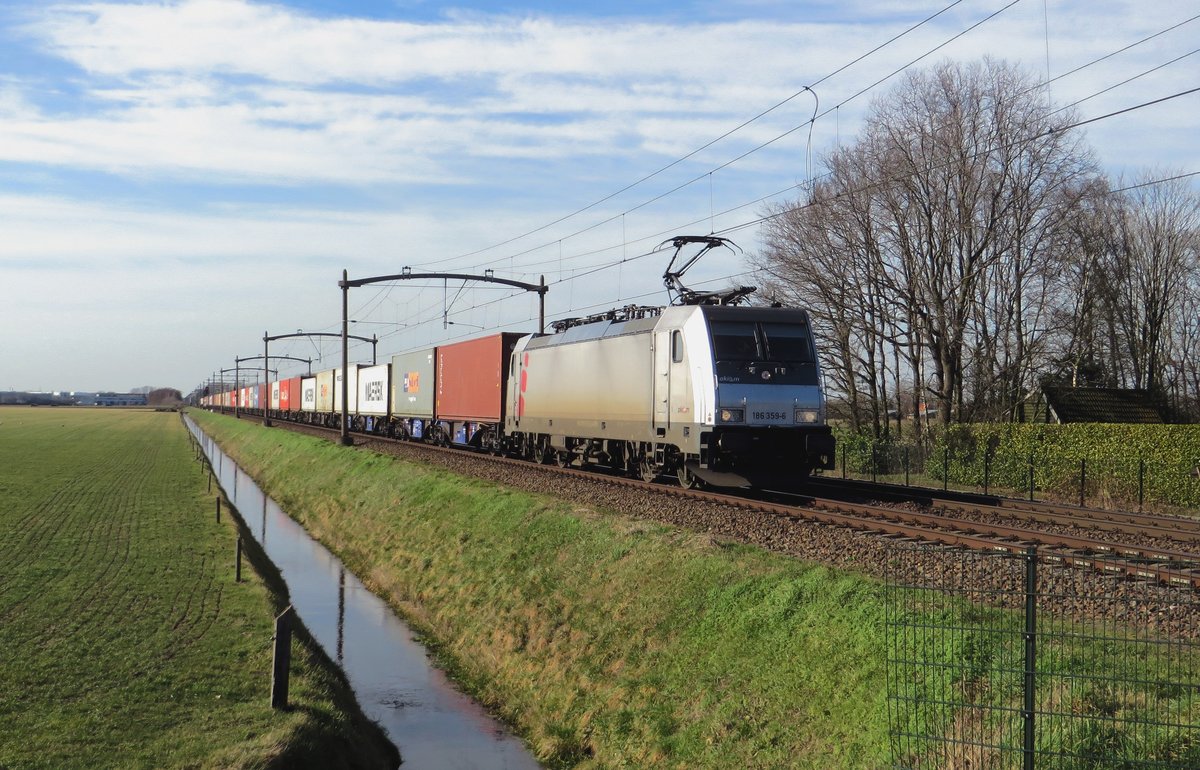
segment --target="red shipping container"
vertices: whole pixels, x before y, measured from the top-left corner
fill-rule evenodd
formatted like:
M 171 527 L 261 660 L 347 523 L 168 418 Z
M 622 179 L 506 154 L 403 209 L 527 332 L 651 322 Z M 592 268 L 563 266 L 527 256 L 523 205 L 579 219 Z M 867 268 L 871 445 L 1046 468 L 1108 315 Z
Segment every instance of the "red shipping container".
M 436 380 L 436 419 L 497 422 L 503 418 L 504 390 L 512 351 L 516 341 L 525 334 L 505 332 L 487 337 L 437 347 Z
M 299 411 L 300 407 L 301 397 L 300 393 L 301 381 L 301 377 L 294 377 L 281 382 L 280 395 L 280 410 L 285 411 Z

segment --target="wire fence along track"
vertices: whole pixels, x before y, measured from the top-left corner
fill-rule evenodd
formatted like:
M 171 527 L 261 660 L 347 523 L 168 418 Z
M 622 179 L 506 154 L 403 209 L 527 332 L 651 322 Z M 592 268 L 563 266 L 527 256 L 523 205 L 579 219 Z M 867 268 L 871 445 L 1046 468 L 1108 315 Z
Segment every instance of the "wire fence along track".
M 981 452 L 977 448 L 957 449 L 875 443 L 852 446 L 843 441 L 839 447 L 836 470 L 826 472 L 823 478 L 881 482 L 908 487 L 979 493 L 1025 499 L 1031 502 L 1059 502 L 1104 509 L 1138 510 L 1149 509 L 1169 513 L 1188 513 L 1200 509 L 1200 458 L 1184 457 L 1172 462 L 1144 458 L 1134 454 L 1101 458 L 1075 457 L 1042 452 L 1023 457 L 1008 453 Z
M 1200 599 L 1195 593 L 1169 593 L 1151 583 L 1112 578 L 1098 595 L 1094 579 L 1085 581 L 1081 572 L 1058 567 L 1033 548 L 1023 554 L 985 553 L 900 544 L 890 551 L 885 583 L 888 708 L 892 768 L 914 770 L 921 768 L 1064 768 L 1200 768 L 1200 638 L 1150 620 L 1194 614 Z

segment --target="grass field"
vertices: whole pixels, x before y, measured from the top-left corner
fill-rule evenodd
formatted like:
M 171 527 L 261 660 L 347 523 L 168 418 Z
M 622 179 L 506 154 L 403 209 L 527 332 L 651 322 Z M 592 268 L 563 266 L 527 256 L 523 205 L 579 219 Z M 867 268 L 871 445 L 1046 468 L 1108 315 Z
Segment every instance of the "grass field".
M 359 715 L 341 680 L 305 647 L 295 645 L 290 712 L 271 711 L 268 700 L 272 619 L 282 598 L 247 567 L 242 584 L 234 582 L 235 527 L 228 516 L 216 523 L 213 497 L 177 414 L 127 410 L 24 408 L 0 408 L 0 650 L 0 768 L 194 767 L 369 767 L 396 763 L 377 728 Z
M 889 765 L 886 659 L 889 642 L 884 589 L 877 581 L 753 548 L 450 474 L 440 468 L 341 447 L 324 440 L 201 412 L 195 418 L 270 495 L 418 628 L 464 687 L 515 725 L 541 760 L 556 768 L 881 768 Z M 1071 693 L 1045 692 L 1043 705 L 1066 713 L 1095 714 L 1106 731 L 1106 715 L 1135 716 L 1146 704 L 1194 709 L 1178 718 L 1196 721 L 1200 702 L 1133 683 L 1128 702 L 1096 697 L 1104 682 Z M 1200 758 L 1200 746 L 1155 738 L 1132 749 L 1138 757 Z M 1085 639 L 1045 661 L 1060 672 L 1105 657 Z M 968 638 L 972 660 L 1004 660 L 1006 642 L 987 632 Z M 1177 662 L 1174 675 L 1200 680 L 1200 662 Z M 947 646 L 927 653 L 959 662 L 965 651 Z M 1104 732 L 1105 752 L 1123 744 L 1121 734 Z M 1078 764 L 1078 769 L 1134 766 L 1100 762 Z M 945 622 L 935 614 L 913 622 Z M 945 766 L 933 759 L 921 767 Z

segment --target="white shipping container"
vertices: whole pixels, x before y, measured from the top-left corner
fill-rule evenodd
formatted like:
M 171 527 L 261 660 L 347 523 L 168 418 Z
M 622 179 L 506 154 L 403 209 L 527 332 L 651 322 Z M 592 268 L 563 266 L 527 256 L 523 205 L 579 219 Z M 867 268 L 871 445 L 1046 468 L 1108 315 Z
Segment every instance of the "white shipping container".
M 390 365 L 385 364 L 373 366 L 364 367 L 358 371 L 357 404 L 356 414 L 376 416 L 387 416 L 388 410 L 389 376 Z
M 359 364 L 350 364 L 346 373 L 349 379 L 347 414 L 354 415 L 357 411 L 357 404 L 358 390 L 357 385 L 359 368 Z M 336 414 L 340 414 L 342 409 L 342 384 L 343 371 L 340 367 L 334 370 L 333 405 L 332 411 Z
M 333 412 L 334 398 L 334 371 L 331 369 L 318 372 L 316 376 L 316 411 L 323 414 Z
M 276 381 L 271 383 L 270 388 L 271 389 L 270 396 L 270 409 L 275 410 L 279 410 L 280 406 L 280 382 Z
M 317 393 L 317 380 L 314 376 L 308 378 L 303 378 L 301 382 L 301 399 L 300 410 L 306 412 L 316 412 Z

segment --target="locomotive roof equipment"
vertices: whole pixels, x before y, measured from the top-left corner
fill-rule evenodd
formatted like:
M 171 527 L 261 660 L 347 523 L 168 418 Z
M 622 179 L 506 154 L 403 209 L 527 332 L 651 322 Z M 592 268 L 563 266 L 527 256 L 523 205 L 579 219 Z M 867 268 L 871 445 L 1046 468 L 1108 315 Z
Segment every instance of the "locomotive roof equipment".
M 687 288 L 682 282 L 682 277 L 700 258 L 713 249 L 720 247 L 741 251 L 739 247 L 729 239 L 713 235 L 701 236 L 680 235 L 661 243 L 656 249 L 660 249 L 669 243 L 674 246 L 675 252 L 663 276 L 664 284 L 673 295 L 672 305 L 736 305 L 758 289 L 750 286 L 734 287 L 721 291 L 700 292 Z M 683 248 L 690 244 L 702 244 L 702 248 L 685 262 L 676 270 L 672 270 Z

